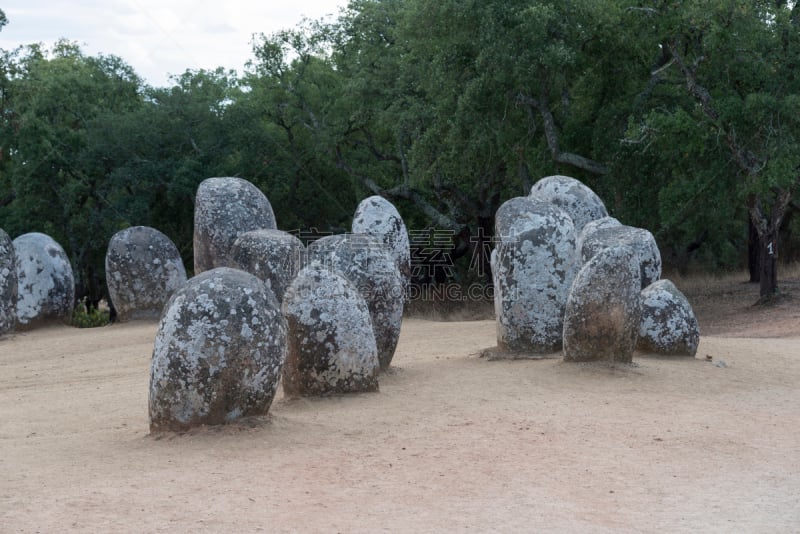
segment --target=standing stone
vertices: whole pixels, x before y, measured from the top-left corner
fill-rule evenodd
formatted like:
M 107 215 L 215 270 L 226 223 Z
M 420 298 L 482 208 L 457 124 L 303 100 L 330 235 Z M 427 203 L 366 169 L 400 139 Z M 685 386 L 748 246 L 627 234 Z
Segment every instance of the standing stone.
M 13 241 L 16 263 L 16 274 L 18 285 L 18 293 L 16 309 L 17 326 L 23 329 L 32 327 L 44 321 L 69 318 L 73 309 L 75 296 L 74 279 L 72 268 L 68 258 L 62 247 L 49 236 L 39 233 L 27 233 L 18 237 Z
M 564 361 L 597 361 L 630 363 L 636 345 L 641 315 L 639 266 L 633 251 L 627 247 L 612 247 L 603 250 L 588 261 L 579 272 L 574 282 L 567 301 L 564 326 Z
M 116 233 L 110 240 L 105 260 L 106 280 L 110 298 L 117 313 L 117 320 L 122 321 L 137 319 L 157 319 L 161 316 L 164 306 L 174 292 L 185 284 L 187 278 L 185 269 L 177 247 L 165 234 L 153 228 L 144 226 L 135 226 Z
M 529 195 L 538 200 L 552 203 L 566 212 L 572 218 L 577 236 L 585 226 L 589 221 L 608 216 L 605 205 L 598 195 L 583 183 L 571 177 L 556 175 L 543 178 L 534 184 Z
M 333 254 L 337 246 L 347 239 L 347 234 L 336 234 L 322 237 L 310 243 L 307 248 L 306 259 L 305 265 L 309 265 L 315 261 L 320 263 L 327 268 L 331 268 Z
M 642 291 L 642 318 L 639 331 L 638 349 L 665 355 L 676 355 L 695 356 L 699 343 L 700 335 L 698 322 L 690 304 L 683 293 L 679 291 L 670 280 L 658 280 Z
M 609 216 L 593 220 L 587 223 L 580 232 L 578 236 L 576 248 L 578 252 L 580 258 L 585 241 L 592 235 L 599 230 L 612 227 L 617 227 L 622 226 L 618 219 Z M 584 263 L 581 257 L 581 264 Z
M 405 223 L 394 205 L 382 197 L 378 196 L 372 196 L 363 200 L 357 207 L 352 225 L 352 233 L 357 234 L 368 234 L 376 236 L 388 245 L 394 257 L 400 273 L 403 278 L 403 284 L 404 288 L 408 287 L 411 274 L 411 259 L 409 238 Z
M 16 321 L 16 306 L 18 287 L 17 275 L 16 271 L 14 247 L 12 241 L 8 235 L 4 230 L 0 229 L 0 336 L 14 329 Z
M 376 237 L 364 234 L 349 234 L 340 241 L 331 254 L 331 267 L 348 280 L 358 289 L 368 306 L 375 337 L 381 370 L 386 370 L 390 365 L 398 342 L 402 320 L 404 299 L 402 279 L 389 248 Z
M 315 262 L 300 271 L 284 296 L 283 312 L 287 320 L 287 353 L 283 376 L 284 393 L 288 396 L 309 396 L 378 390 L 379 363 L 375 338 L 367 304 L 354 286 L 340 275 Z
M 661 255 L 654 237 L 650 232 L 644 229 L 621 225 L 617 226 L 613 224 L 604 228 L 600 228 L 584 239 L 581 251 L 582 258 L 584 263 L 603 249 L 612 247 L 625 246 L 633 251 L 639 264 L 641 285 L 640 290 L 648 286 L 660 278 L 662 269 Z
M 168 302 L 160 322 L 152 357 L 149 402 L 150 430 L 155 431 L 167 430 L 180 431 L 198 425 L 216 425 L 233 421 L 241 417 L 266 415 L 276 392 L 285 355 L 286 327 L 273 294 L 257 277 L 239 270 L 228 268 L 217 268 L 190 279 Z
M 498 345 L 500 349 L 515 352 L 547 353 L 559 350 L 562 345 L 563 319 L 568 293 L 576 273 L 575 231 L 571 218 L 562 210 L 548 203 L 520 197 L 509 201 L 499 208 L 496 220 L 496 232 L 500 240 L 491 257 Z
M 194 218 L 194 266 L 195 274 L 221 266 L 231 266 L 230 250 L 237 237 L 241 234 L 252 230 L 277 228 L 274 214 L 268 198 L 251 183 L 243 179 L 231 177 L 205 179 L 198 187 L 196 196 Z
M 294 235 L 278 230 L 254 230 L 240 235 L 234 243 L 231 252 L 231 259 L 235 266 L 258 277 L 273 291 L 278 303 L 282 302 L 284 293 L 294 278 L 299 272 L 304 260 L 305 248 L 300 240 Z

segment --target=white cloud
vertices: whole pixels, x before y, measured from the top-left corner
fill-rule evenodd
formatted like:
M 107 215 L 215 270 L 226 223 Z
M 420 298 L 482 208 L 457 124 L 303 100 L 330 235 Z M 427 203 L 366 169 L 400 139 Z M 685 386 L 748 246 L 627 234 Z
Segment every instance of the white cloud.
M 48 45 L 63 37 L 79 43 L 87 54 L 113 54 L 121 57 L 135 68 L 137 73 L 154 85 L 166 85 L 168 74 L 179 74 L 188 69 L 224 67 L 241 71 L 246 61 L 251 58 L 251 43 L 253 34 L 268 33 L 294 26 L 305 16 L 313 19 L 336 14 L 348 0 L 311 0 L 277 1 L 227 0 L 223 3 L 203 0 L 73 0 L 69 3 L 54 0 L 5 0 L 2 7 L 10 23 L 0 31 L 0 48 L 11 49 L 20 45 L 41 42 Z

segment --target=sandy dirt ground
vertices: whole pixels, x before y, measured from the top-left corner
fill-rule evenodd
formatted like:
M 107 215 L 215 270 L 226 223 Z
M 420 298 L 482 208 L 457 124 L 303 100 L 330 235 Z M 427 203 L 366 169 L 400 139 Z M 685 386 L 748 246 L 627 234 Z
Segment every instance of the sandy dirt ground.
M 797 532 L 800 527 L 800 304 L 796 300 L 765 311 L 748 337 L 747 321 L 728 320 L 729 331 L 708 319 L 713 335 L 703 336 L 697 358 L 669 358 L 639 355 L 632 366 L 614 369 L 549 361 L 488 361 L 477 354 L 495 343 L 493 321 L 447 322 L 406 319 L 392 371 L 382 376 L 379 393 L 309 400 L 285 400 L 279 392 L 268 416 L 222 427 L 197 429 L 185 434 L 149 435 L 147 415 L 148 370 L 156 323 L 137 323 L 86 330 L 52 327 L 0 338 L 0 531 L 5 532 L 253 532 L 385 532 L 472 531 L 521 532 Z

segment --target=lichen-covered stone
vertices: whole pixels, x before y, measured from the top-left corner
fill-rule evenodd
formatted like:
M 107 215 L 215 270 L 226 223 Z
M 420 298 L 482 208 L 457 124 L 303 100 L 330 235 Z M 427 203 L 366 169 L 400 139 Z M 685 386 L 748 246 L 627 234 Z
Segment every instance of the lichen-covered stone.
M 331 263 L 334 251 L 338 245 L 347 239 L 347 234 L 336 234 L 322 237 L 310 243 L 307 248 L 306 259 L 304 266 L 309 265 L 314 262 L 318 262 L 327 268 L 331 268 Z
M 509 238 L 518 226 L 521 219 L 531 219 L 539 208 L 541 208 L 542 202 L 529 196 L 527 197 L 514 197 L 504 202 L 498 209 L 495 215 L 495 236 L 499 239 L 503 237 Z
M 252 230 L 277 228 L 274 214 L 270 202 L 264 194 L 251 183 L 243 179 L 232 177 L 218 177 L 204 180 L 197 188 L 194 217 L 194 268 L 195 274 L 217 267 L 232 266 L 230 250 L 238 235 Z
M 74 304 L 75 292 L 73 270 L 64 249 L 52 238 L 44 234 L 34 232 L 21 235 L 13 241 L 18 289 L 16 308 L 17 327 L 21 329 L 30 328 L 44 321 L 70 318 Z
M 358 289 L 368 306 L 377 346 L 379 363 L 382 370 L 388 369 L 393 358 L 399 337 L 402 320 L 404 299 L 403 282 L 391 252 L 387 246 L 374 236 L 363 234 L 349 234 L 340 240 L 333 250 L 330 259 L 330 266 L 348 280 Z
M 499 241 L 491 256 L 498 347 L 504 351 L 539 353 L 553 352 L 561 348 L 564 310 L 568 294 L 577 270 L 574 227 L 571 218 L 562 210 L 553 205 L 528 198 L 517 198 L 509 201 L 499 209 L 496 224 Z
M 563 210 L 572 218 L 576 234 L 579 235 L 584 226 L 590 221 L 608 216 L 605 205 L 598 195 L 587 186 L 578 180 L 567 176 L 556 175 L 543 178 L 534 184 L 529 195 L 538 200 L 552 203 Z
M 404 288 L 408 286 L 411 274 L 411 259 L 409 238 L 405 223 L 394 205 L 382 197 L 378 196 L 372 196 L 363 200 L 357 207 L 352 225 L 352 233 L 357 234 L 368 234 L 376 236 L 388 245 L 394 257 L 400 273 L 403 278 Z
M 579 272 L 573 284 L 566 306 L 564 324 L 564 360 L 577 362 L 596 361 L 623 363 L 631 363 L 638 336 L 641 314 L 639 266 L 634 252 L 629 247 L 613 247 L 604 249 L 588 261 Z
M 287 354 L 283 377 L 284 392 L 288 396 L 309 396 L 378 390 L 379 363 L 376 342 L 368 307 L 362 296 L 353 284 L 337 273 L 323 267 L 319 262 L 314 262 L 300 272 L 284 295 L 283 312 L 287 320 Z
M 641 294 L 642 300 L 642 317 L 639 331 L 638 348 L 644 351 L 667 355 L 676 355 L 695 356 L 699 344 L 700 334 L 698 322 L 690 304 L 682 292 L 669 280 L 658 280 L 644 289 Z
M 236 239 L 231 250 L 231 258 L 235 266 L 260 278 L 273 292 L 279 303 L 283 301 L 283 295 L 303 264 L 306 251 L 301 241 L 294 235 L 278 230 L 254 230 L 242 234 Z
M 606 248 L 624 246 L 630 248 L 634 253 L 639 264 L 641 285 L 640 290 L 653 283 L 661 277 L 662 265 L 661 255 L 654 237 L 650 232 L 644 229 L 629 226 L 613 225 L 598 229 L 585 238 L 581 250 L 582 259 L 584 263 L 600 251 Z
M 576 247 L 580 256 L 585 242 L 589 237 L 599 230 L 612 227 L 622 226 L 618 219 L 609 216 L 590 221 L 585 225 L 578 235 Z M 583 263 L 582 258 L 579 258 L 582 264 Z
M 155 341 L 151 366 L 149 405 L 150 429 L 154 431 L 166 430 L 181 431 L 194 426 L 222 424 L 247 416 L 259 416 L 267 413 L 276 392 L 285 356 L 286 336 L 285 323 L 274 295 L 257 277 L 239 270 L 228 268 L 217 268 L 192 278 L 172 296 L 165 308 Z
M 14 329 L 16 321 L 16 306 L 18 287 L 15 259 L 14 247 L 12 241 L 8 235 L 4 230 L 0 229 L 0 336 Z
M 187 282 L 186 271 L 177 247 L 165 234 L 153 228 L 144 226 L 135 226 L 116 233 L 110 240 L 105 260 L 106 278 L 109 295 L 117 313 L 117 321 L 123 321 L 137 319 L 157 319 L 161 316 L 164 306 L 174 292 Z

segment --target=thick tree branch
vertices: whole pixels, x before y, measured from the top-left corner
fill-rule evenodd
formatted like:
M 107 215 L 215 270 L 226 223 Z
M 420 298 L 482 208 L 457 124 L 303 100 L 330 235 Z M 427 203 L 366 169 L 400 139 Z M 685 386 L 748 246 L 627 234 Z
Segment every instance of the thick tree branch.
M 544 129 L 545 137 L 548 147 L 555 162 L 570 165 L 597 175 L 603 175 L 608 174 L 609 169 L 606 165 L 580 155 L 568 152 L 562 152 L 559 145 L 558 134 L 556 123 L 549 106 L 548 100 L 545 94 L 537 100 L 521 93 L 516 96 L 517 102 L 521 103 L 538 112 Z
M 337 167 L 345 171 L 352 177 L 358 180 L 370 191 L 374 194 L 378 195 L 391 199 L 402 199 L 411 201 L 436 225 L 440 228 L 452 230 L 457 233 L 461 231 L 463 225 L 458 224 L 453 217 L 450 217 L 438 210 L 431 204 L 418 192 L 405 184 L 400 185 L 393 188 L 387 189 L 381 187 L 371 178 L 363 174 L 359 173 L 348 164 L 344 158 L 340 147 L 336 146 Z
M 678 50 L 674 40 L 670 40 L 666 45 L 685 79 L 688 92 L 700 105 L 703 112 L 710 120 L 716 129 L 725 136 L 726 142 L 736 163 L 749 179 L 754 179 L 764 167 L 764 162 L 760 161 L 753 153 L 738 143 L 734 128 L 726 129 L 721 121 L 719 113 L 714 106 L 710 93 L 697 82 L 694 68 L 689 68 L 684 59 Z M 695 64 L 702 60 L 698 59 Z

